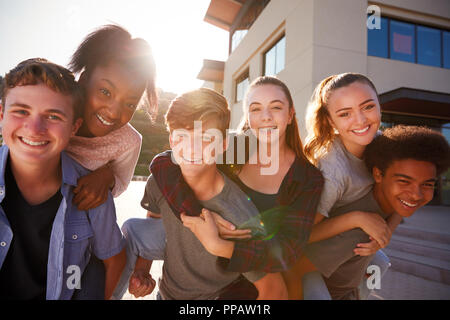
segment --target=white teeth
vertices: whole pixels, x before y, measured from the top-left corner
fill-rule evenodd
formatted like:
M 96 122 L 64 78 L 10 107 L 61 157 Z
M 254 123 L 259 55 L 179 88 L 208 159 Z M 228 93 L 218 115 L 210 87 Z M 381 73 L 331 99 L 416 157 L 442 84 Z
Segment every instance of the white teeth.
M 401 202 L 405 205 L 409 207 L 417 207 L 418 204 L 412 204 L 400 199 Z
M 185 162 L 197 163 L 201 163 L 202 161 L 202 159 L 194 160 L 196 159 L 192 160 L 188 159 L 182 156 L 183 160 L 187 161 Z
M 98 114 L 96 114 L 96 116 L 100 121 L 101 122 L 105 125 L 110 126 L 111 126 L 115 123 L 112 123 L 107 121 Z
M 20 139 L 25 143 L 32 146 L 39 146 L 44 145 L 48 143 L 48 141 L 35 141 L 29 140 L 23 137 Z
M 275 126 L 273 127 L 267 127 L 259 128 L 259 130 L 263 132 L 267 131 L 267 132 L 277 129 L 277 127 Z
M 362 133 L 366 132 L 369 128 L 369 126 L 366 127 L 360 130 L 351 130 L 354 132 L 358 133 Z

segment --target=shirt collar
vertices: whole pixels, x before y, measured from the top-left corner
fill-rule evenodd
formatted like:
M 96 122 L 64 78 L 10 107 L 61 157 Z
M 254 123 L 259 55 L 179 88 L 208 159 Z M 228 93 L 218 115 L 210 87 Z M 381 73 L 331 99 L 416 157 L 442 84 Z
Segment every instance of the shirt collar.
M 61 153 L 62 175 L 63 175 L 62 180 L 63 184 L 69 184 L 67 185 L 77 186 L 77 181 L 79 174 L 76 169 L 76 165 L 74 164 L 74 160 L 63 151 Z M 1 192 L 5 187 L 5 176 L 4 178 L 6 165 L 9 153 L 9 149 L 7 145 L 3 145 L 0 150 L 0 199 L 3 195 Z
M 296 156 L 294 161 L 291 166 L 286 175 L 288 183 L 293 182 L 302 182 L 305 178 L 305 171 L 308 165 L 309 164 L 305 161 L 307 160 L 302 159 L 297 156 Z
M 1 150 L 0 159 L 0 187 L 3 187 L 4 189 L 5 183 L 5 176 L 4 178 L 5 172 L 6 163 L 7 161 L 9 152 L 9 148 L 5 145 L 3 145 L 0 150 Z
M 77 181 L 80 175 L 78 171 L 77 173 L 75 162 L 71 157 L 67 155 L 65 151 L 62 151 L 61 154 L 62 181 L 64 185 L 65 184 L 73 186 L 77 186 Z

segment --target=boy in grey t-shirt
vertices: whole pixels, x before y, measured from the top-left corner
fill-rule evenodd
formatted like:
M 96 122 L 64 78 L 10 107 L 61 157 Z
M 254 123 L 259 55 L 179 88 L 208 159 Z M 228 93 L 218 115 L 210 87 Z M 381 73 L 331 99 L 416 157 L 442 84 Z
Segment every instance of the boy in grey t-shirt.
M 223 271 L 217 263 L 217 257 L 207 252 L 193 233 L 174 215 L 167 202 L 161 193 L 154 179 L 151 175 L 147 182 L 146 191 L 151 207 L 158 207 L 162 217 L 167 236 L 162 279 L 159 285 L 161 296 L 165 299 L 189 300 L 194 299 L 213 299 L 218 297 L 220 290 L 239 278 L 239 273 Z M 222 217 L 236 225 L 241 224 L 258 214 L 256 207 L 248 201 L 247 197 L 227 176 L 223 175 L 224 185 L 221 191 L 209 200 L 201 201 L 202 205 L 212 211 L 221 213 Z M 247 279 L 254 282 L 264 277 L 264 273 L 255 271 L 244 274 Z
M 236 225 L 241 224 L 259 213 L 244 193 L 216 168 L 215 158 L 226 149 L 226 142 L 223 138 L 229 125 L 230 113 L 226 99 L 218 93 L 210 89 L 202 88 L 181 95 L 173 100 L 166 115 L 166 123 L 170 133 L 169 139 L 172 152 L 172 158 L 180 167 L 184 180 L 193 191 L 196 197 L 205 207 L 215 212 Z M 149 210 L 161 214 L 166 232 L 166 240 L 162 280 L 160 284 L 160 292 L 163 299 L 218 299 L 223 289 L 233 285 L 242 276 L 238 273 L 224 271 L 217 266 L 217 256 L 211 255 L 196 237 L 173 213 L 151 175 L 146 185 L 146 204 Z M 280 273 L 265 274 L 250 272 L 243 275 L 256 286 L 258 299 L 280 299 L 287 298 L 287 290 Z M 133 274 L 130 279 L 130 293 L 141 296 L 151 293 L 155 284 L 149 273 L 151 262 L 140 255 L 136 261 Z M 211 218 L 210 222 L 214 223 L 214 215 L 204 214 Z M 140 240 L 127 238 L 128 241 L 140 242 Z M 135 232 L 128 236 L 139 237 Z M 216 241 L 230 242 L 220 238 Z M 221 245 L 221 243 L 210 243 L 209 245 Z

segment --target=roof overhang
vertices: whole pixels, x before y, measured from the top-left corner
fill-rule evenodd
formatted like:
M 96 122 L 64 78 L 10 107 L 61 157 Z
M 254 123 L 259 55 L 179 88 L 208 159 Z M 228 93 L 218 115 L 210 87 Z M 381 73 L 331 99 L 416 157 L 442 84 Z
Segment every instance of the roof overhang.
M 246 0 L 211 0 L 210 4 L 203 20 L 213 25 L 223 29 L 229 31 L 236 17 Z
M 450 119 L 450 94 L 407 88 L 400 88 L 379 95 L 381 108 L 383 112 L 409 115 L 413 115 L 436 118 Z
M 224 76 L 224 72 L 225 62 L 223 61 L 210 60 L 204 59 L 203 61 L 203 65 L 198 75 L 197 76 L 198 79 L 208 81 L 219 82 L 223 82 Z

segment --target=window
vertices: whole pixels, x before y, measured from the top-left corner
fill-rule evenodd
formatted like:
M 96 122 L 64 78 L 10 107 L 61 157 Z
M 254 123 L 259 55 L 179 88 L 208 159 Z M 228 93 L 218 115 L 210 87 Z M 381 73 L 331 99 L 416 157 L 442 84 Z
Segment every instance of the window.
M 390 55 L 391 59 L 400 60 L 410 62 L 415 62 L 415 34 L 414 25 L 409 23 L 402 22 L 394 20 L 390 20 Z
M 264 54 L 264 75 L 275 75 L 284 69 L 285 65 L 285 35 L 279 41 Z
M 238 102 L 242 101 L 249 85 L 249 72 L 248 70 L 242 74 L 236 81 L 236 102 Z
M 443 31 L 443 67 L 446 68 L 450 69 L 450 32 L 446 31 Z
M 417 26 L 417 63 L 421 64 L 440 67 L 441 65 L 441 39 L 440 30 L 433 28 L 426 27 L 422 26 Z
M 446 68 L 450 69 L 450 31 L 397 20 L 385 17 L 381 17 L 380 29 L 368 29 L 368 36 L 367 51 L 369 56 L 373 56 L 404 61 L 426 65 Z
M 236 30 L 233 34 L 232 36 L 231 51 L 235 51 L 234 50 L 245 36 L 247 34 L 248 30 Z
M 368 55 L 386 58 L 388 58 L 388 19 L 381 17 L 381 29 L 368 29 Z

